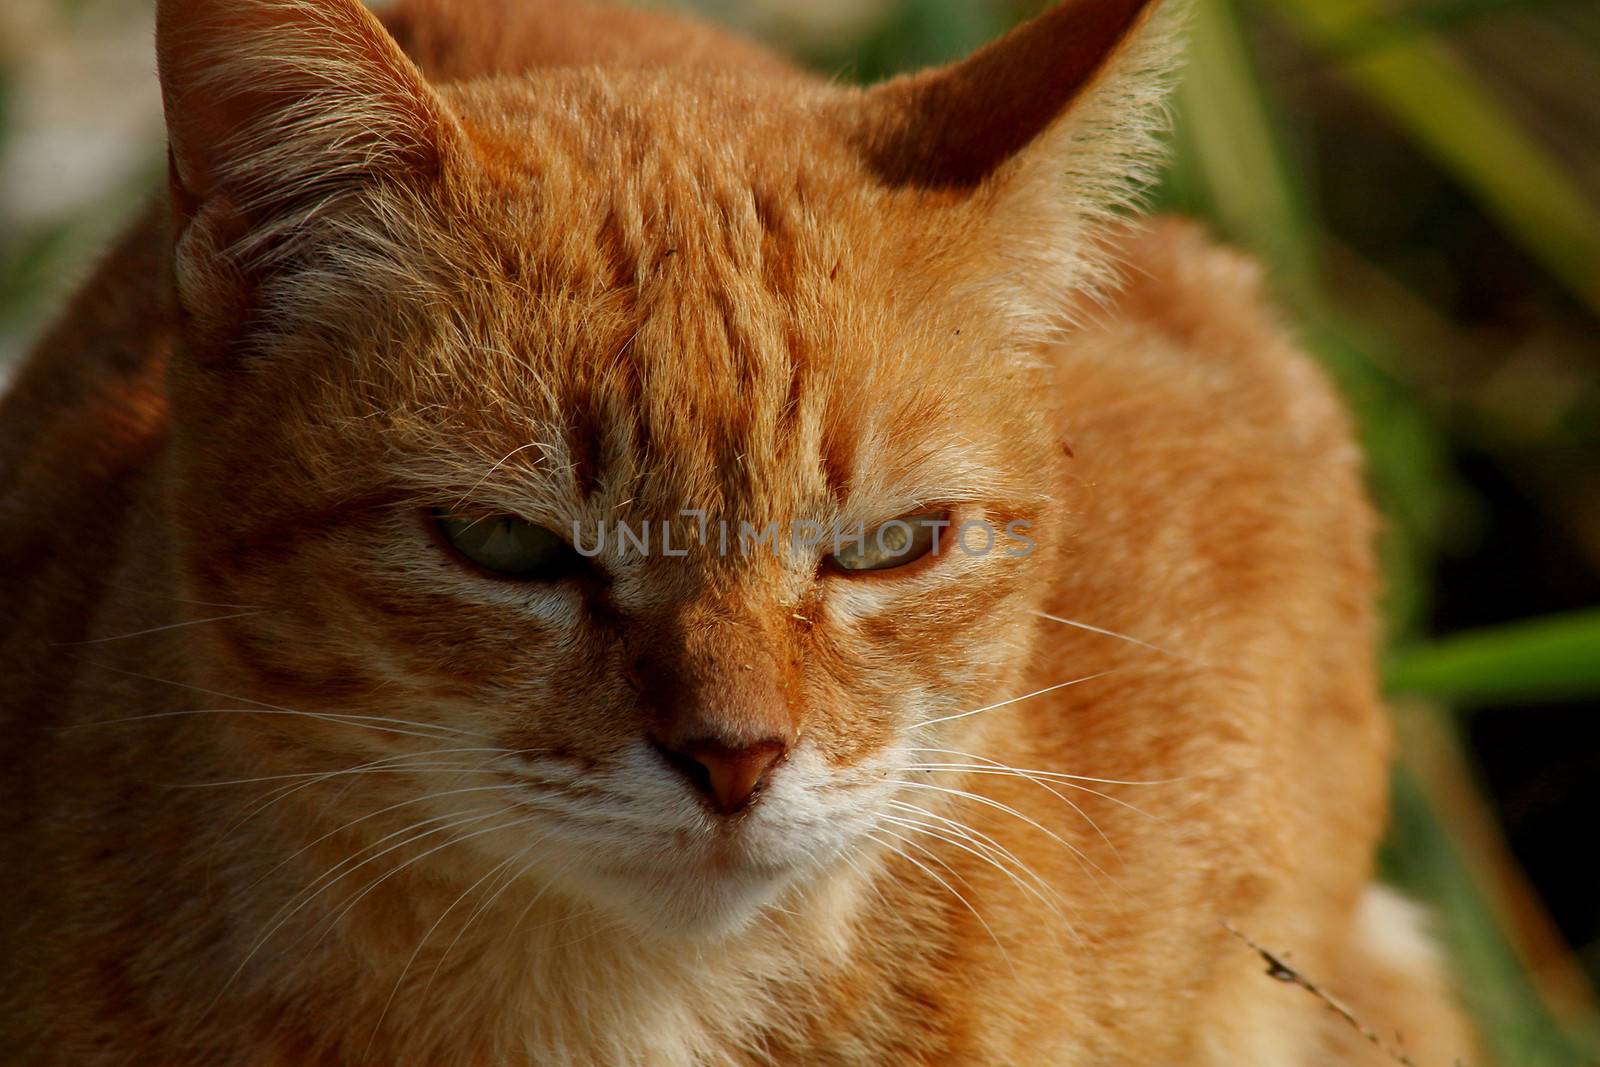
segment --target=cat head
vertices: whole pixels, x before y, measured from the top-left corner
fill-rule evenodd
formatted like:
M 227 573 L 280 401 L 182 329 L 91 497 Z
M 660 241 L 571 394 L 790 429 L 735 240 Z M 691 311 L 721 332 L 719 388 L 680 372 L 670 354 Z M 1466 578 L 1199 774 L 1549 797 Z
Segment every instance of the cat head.
M 260 705 L 316 714 L 241 722 L 226 739 L 250 760 L 286 772 L 363 770 L 338 790 L 343 820 L 396 806 L 451 830 L 441 869 L 520 862 L 533 878 L 666 931 L 737 928 L 778 892 L 859 848 L 916 746 L 965 749 L 986 720 L 966 714 L 1012 693 L 1027 660 L 1036 608 L 1068 534 L 1057 493 L 1065 478 L 1051 370 L 1040 354 L 1075 297 L 1102 280 L 1095 233 L 1145 168 L 1169 44 L 1150 0 L 1070 0 L 964 62 L 863 90 L 735 69 L 562 69 L 434 86 L 354 0 L 161 0 L 158 39 L 170 139 L 174 279 L 185 348 L 174 366 L 173 526 L 189 597 L 250 609 L 192 632 L 206 685 Z

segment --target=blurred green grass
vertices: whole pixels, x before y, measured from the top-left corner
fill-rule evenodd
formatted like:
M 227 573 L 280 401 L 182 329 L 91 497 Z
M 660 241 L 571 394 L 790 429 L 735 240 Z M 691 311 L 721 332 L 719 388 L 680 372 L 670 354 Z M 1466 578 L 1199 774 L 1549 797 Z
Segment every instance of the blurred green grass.
M 1281 304 L 1350 398 L 1367 453 L 1372 490 L 1387 520 L 1381 550 L 1388 581 L 1386 662 L 1401 746 L 1392 829 L 1382 855 L 1386 875 L 1433 907 L 1493 1060 L 1508 1067 L 1600 1065 L 1600 1020 L 1594 988 L 1510 854 L 1474 766 L 1466 731 L 1470 715 L 1540 715 L 1541 701 L 1578 699 L 1600 710 L 1600 611 L 1583 610 L 1435 638 L 1440 572 L 1501 519 L 1460 469 L 1466 460 L 1493 468 L 1594 575 L 1600 566 L 1600 128 L 1600 5 L 1590 0 L 1196 0 L 1189 68 L 1176 102 L 1173 162 L 1152 198 L 1155 207 L 1193 214 L 1262 260 Z M 822 71 L 864 81 L 960 56 L 1040 7 L 1020 0 L 887 0 L 882 17 L 839 37 L 808 37 L 809 59 Z M 0 336 L 31 332 L 150 179 L 137 173 L 107 205 L 70 218 L 15 225 L 0 234 Z M 12 130 L 13 78 L 0 48 L 0 146 Z M 131 6 L 132 0 L 55 0 L 71 19 Z M 726 0 L 682 0 L 737 16 Z M 1477 571 L 1489 602 L 1495 576 Z

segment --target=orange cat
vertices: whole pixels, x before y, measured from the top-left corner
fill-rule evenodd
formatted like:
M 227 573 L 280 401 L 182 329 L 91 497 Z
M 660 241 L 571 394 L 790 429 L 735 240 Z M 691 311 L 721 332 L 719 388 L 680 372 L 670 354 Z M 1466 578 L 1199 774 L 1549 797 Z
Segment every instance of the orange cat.
M 697 23 L 566 0 L 410 0 L 381 23 L 351 0 L 159 0 L 158 52 L 171 144 L 170 195 L 130 232 L 21 372 L 0 412 L 3 925 L 0 937 L 0 1059 L 33 1067 L 232 1067 L 576 1065 L 1201 1065 L 1450 1064 L 1466 1044 L 1409 909 L 1373 886 L 1370 856 L 1383 819 L 1387 741 L 1373 676 L 1371 521 L 1347 424 L 1324 382 L 1264 310 L 1254 269 L 1178 223 L 1115 224 L 1113 210 L 1148 167 L 1175 19 L 1142 0 L 1070 0 L 963 63 L 861 90 L 825 83 Z M 1382 1049 L 1265 965 L 1224 923 L 1271 948 L 1355 1011 Z

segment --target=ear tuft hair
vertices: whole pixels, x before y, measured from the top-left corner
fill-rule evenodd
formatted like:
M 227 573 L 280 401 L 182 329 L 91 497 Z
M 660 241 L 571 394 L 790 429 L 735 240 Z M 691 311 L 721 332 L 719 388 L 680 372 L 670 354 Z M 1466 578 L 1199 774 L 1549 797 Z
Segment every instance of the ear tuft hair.
M 439 174 L 444 146 L 453 130 L 447 111 L 375 17 L 355 0 L 158 0 L 157 53 L 169 136 L 172 197 L 179 233 L 179 294 L 214 281 L 219 267 L 244 279 L 264 272 L 287 253 L 308 223 L 354 191 L 385 181 L 422 185 Z M 191 292 L 196 302 L 216 299 L 210 289 L 204 296 Z

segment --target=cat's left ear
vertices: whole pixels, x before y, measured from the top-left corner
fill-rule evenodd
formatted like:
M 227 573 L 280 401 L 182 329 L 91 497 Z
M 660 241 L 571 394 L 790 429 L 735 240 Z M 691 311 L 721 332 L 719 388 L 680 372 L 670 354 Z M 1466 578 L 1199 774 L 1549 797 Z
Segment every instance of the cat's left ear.
M 277 264 L 296 255 L 363 193 L 378 187 L 422 189 L 437 177 L 456 130 L 451 116 L 415 66 L 360 0 L 157 0 L 157 54 L 169 139 L 171 197 L 177 232 L 176 272 L 180 301 L 193 317 L 223 320 L 236 297 L 246 301 Z M 360 229 L 346 225 L 340 240 Z
M 1164 124 L 1163 100 L 1177 55 L 1182 0 L 1066 0 L 957 64 L 894 79 L 870 90 L 856 129 L 868 165 L 889 185 L 928 190 L 930 210 L 947 203 L 964 218 L 934 224 L 978 237 L 993 255 L 989 268 L 1035 289 L 1038 300 L 1059 305 L 1067 292 L 1095 279 L 1097 259 L 1089 249 L 1096 227 L 1142 186 L 1159 154 L 1156 137 Z

